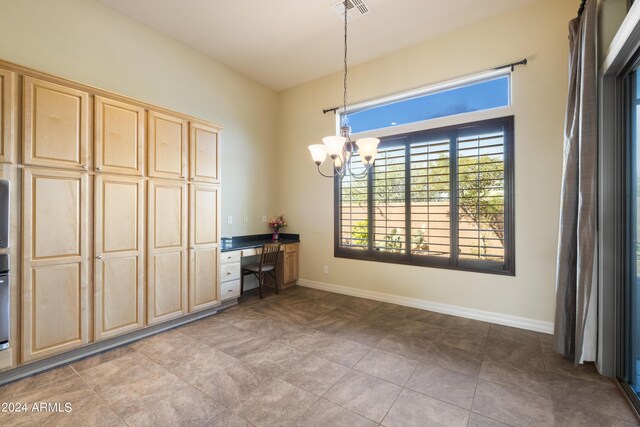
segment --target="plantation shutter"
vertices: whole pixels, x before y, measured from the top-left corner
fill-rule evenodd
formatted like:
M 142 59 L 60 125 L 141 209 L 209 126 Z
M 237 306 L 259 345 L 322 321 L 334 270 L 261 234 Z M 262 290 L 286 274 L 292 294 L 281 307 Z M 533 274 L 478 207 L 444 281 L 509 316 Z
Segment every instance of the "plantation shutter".
M 461 262 L 473 265 L 478 262 L 502 266 L 505 262 L 505 249 L 504 244 L 505 222 L 505 129 L 502 124 L 491 126 L 473 126 L 459 130 L 457 134 L 457 178 L 458 230 L 458 256 Z
M 411 254 L 419 256 L 435 256 L 449 259 L 451 250 L 450 203 L 450 142 L 449 133 L 431 136 L 427 135 L 415 137 L 410 147 L 411 223 Z
M 513 155 L 513 116 L 452 127 L 383 138 L 375 164 L 364 179 L 347 176 L 336 180 L 336 256 L 418 265 L 515 274 L 514 258 Z M 360 174 L 364 169 L 356 153 L 353 165 Z
M 339 180 L 339 199 L 338 218 L 339 246 L 354 249 L 368 249 L 368 192 L 367 177 L 359 179 L 346 175 L 343 179 Z M 352 163 L 354 172 L 358 175 L 364 173 L 364 168 L 357 153 L 356 152 Z
M 406 251 L 406 216 L 405 193 L 406 188 L 405 175 L 405 153 L 406 149 L 404 144 L 400 145 L 387 143 L 384 147 L 380 149 L 373 167 L 373 244 L 373 250 L 392 253 L 402 253 Z

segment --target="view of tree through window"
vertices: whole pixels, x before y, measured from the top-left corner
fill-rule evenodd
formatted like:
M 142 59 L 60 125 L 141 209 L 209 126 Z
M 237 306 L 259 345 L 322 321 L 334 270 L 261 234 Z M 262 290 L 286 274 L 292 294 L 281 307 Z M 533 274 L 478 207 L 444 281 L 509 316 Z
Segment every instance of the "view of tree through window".
M 414 264 L 509 272 L 513 272 L 513 234 L 509 227 L 512 223 L 510 192 L 512 175 L 509 171 L 511 158 L 513 117 L 509 117 L 440 130 L 422 131 L 383 139 L 374 166 L 367 177 L 359 180 L 349 176 L 339 181 L 337 195 L 339 232 L 336 236 L 336 254 L 340 256 Z

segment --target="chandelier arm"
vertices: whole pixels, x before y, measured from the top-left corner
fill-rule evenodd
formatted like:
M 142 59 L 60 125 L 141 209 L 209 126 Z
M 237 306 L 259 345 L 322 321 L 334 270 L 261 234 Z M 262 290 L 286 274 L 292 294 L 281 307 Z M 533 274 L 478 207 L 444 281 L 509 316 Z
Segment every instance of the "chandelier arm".
M 350 175 L 356 178 L 357 179 L 362 179 L 367 177 L 372 165 L 370 164 L 366 165 L 364 171 L 360 174 L 354 173 L 353 170 L 350 170 Z
M 340 169 L 336 168 L 334 163 L 333 169 L 334 173 L 332 175 L 326 174 L 321 170 L 321 164 L 317 164 L 317 169 L 319 174 L 324 177 L 329 178 L 334 178 L 338 177 L 342 179 L 345 174 L 346 166 L 343 162 Z
M 318 173 L 322 176 L 328 178 L 334 178 L 338 176 L 340 176 L 335 173 L 335 166 L 334 169 L 334 173 L 333 175 L 329 175 L 322 172 L 320 168 L 320 164 L 317 165 Z

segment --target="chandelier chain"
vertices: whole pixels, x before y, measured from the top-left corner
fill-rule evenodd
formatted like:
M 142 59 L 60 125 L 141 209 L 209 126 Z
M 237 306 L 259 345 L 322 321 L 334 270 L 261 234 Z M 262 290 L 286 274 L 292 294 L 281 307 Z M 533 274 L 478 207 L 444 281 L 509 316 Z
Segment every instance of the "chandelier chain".
M 343 97 L 343 119 L 342 121 L 345 126 L 348 122 L 347 111 L 347 76 L 348 72 L 347 59 L 348 47 L 347 40 L 347 35 L 348 9 L 347 11 L 348 0 L 345 0 L 344 3 L 344 73 L 343 90 L 344 88 Z

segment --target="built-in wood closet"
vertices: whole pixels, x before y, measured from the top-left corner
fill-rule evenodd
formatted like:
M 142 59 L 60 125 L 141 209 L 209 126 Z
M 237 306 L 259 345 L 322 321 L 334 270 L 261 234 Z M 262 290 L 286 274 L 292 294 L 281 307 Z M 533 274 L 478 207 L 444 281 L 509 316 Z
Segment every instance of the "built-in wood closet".
M 108 92 L 68 81 L 0 61 L 0 160 L 3 178 L 10 180 L 14 199 L 20 201 L 12 210 L 12 232 L 15 236 L 8 251 L 12 255 L 13 293 L 12 317 L 11 360 L 0 357 L 0 369 L 5 369 L 131 332 L 196 311 L 214 307 L 220 303 L 219 267 L 220 257 L 220 182 L 219 161 L 220 127 L 191 117 Z

